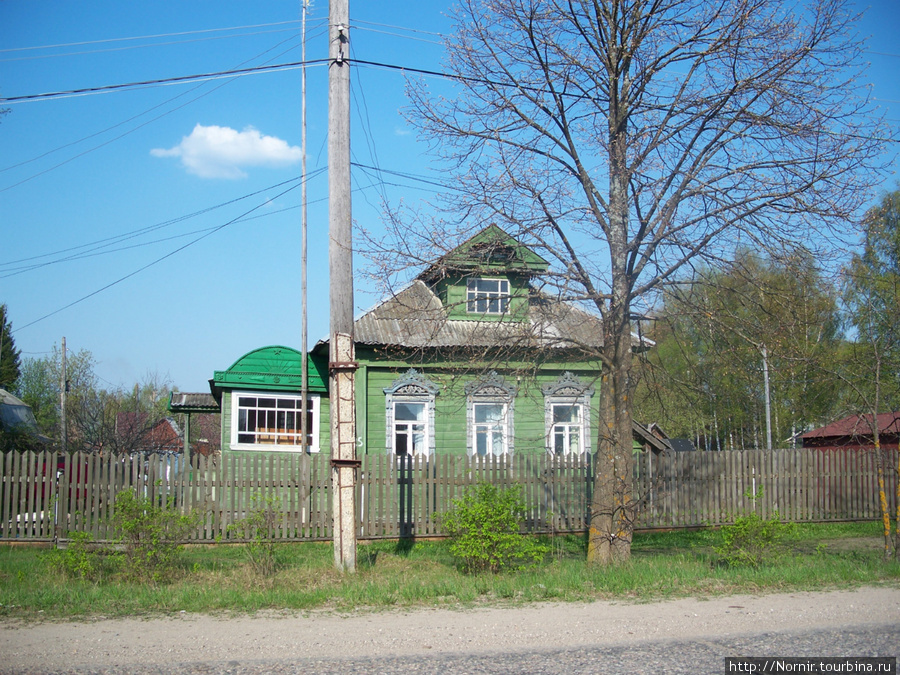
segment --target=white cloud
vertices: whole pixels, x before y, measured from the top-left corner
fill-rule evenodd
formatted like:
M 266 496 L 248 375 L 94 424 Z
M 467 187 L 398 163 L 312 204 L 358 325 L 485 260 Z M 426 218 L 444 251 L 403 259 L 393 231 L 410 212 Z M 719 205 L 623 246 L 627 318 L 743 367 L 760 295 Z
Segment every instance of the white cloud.
M 179 144 L 169 149 L 158 148 L 151 150 L 151 155 L 158 157 L 180 157 L 182 164 L 188 172 L 203 178 L 215 178 L 238 179 L 246 176 L 244 168 L 254 166 L 279 167 L 291 165 L 301 160 L 301 149 L 273 136 L 264 136 L 257 129 L 248 126 L 242 131 L 220 126 L 205 126 L 197 124 L 189 136 L 184 136 Z

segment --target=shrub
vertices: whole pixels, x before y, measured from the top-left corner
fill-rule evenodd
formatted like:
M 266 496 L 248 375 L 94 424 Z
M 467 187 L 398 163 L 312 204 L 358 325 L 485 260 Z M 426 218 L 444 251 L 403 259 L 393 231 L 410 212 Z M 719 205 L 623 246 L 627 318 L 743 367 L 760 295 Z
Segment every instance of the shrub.
M 245 540 L 244 551 L 251 568 L 258 574 L 265 577 L 273 576 L 278 567 L 277 552 L 275 538 L 276 531 L 281 522 L 280 504 L 278 498 L 274 496 L 263 497 L 255 494 L 251 499 L 250 511 L 246 517 L 228 526 L 229 532 L 234 532 L 239 539 Z
M 50 554 L 50 563 L 52 567 L 60 571 L 70 578 L 75 578 L 90 581 L 99 581 L 110 568 L 112 559 L 100 548 L 94 543 L 92 533 L 84 532 L 74 532 L 70 534 L 68 545 L 65 549 L 54 549 Z
M 450 537 L 450 551 L 464 572 L 471 573 L 490 571 L 495 573 L 505 569 L 520 569 L 528 565 L 540 562 L 549 551 L 549 547 L 524 536 L 519 532 L 519 526 L 525 507 L 520 488 L 501 489 L 486 482 L 468 488 L 462 497 L 453 501 L 454 507 L 442 516 L 443 525 Z
M 117 494 L 114 506 L 114 522 L 121 533 L 120 542 L 124 547 L 124 572 L 126 576 L 141 581 L 159 582 L 170 580 L 177 567 L 178 557 L 182 549 L 180 543 L 198 526 L 198 514 L 183 514 L 173 508 L 172 498 L 168 501 L 165 508 L 156 504 L 147 496 L 137 496 L 133 490 L 127 490 Z
M 783 540 L 793 531 L 793 525 L 781 521 L 777 511 L 767 520 L 753 512 L 736 518 L 734 523 L 721 528 L 722 544 L 714 549 L 727 566 L 747 566 L 758 567 L 766 563 L 774 561 L 784 553 L 785 547 Z M 754 494 L 746 494 L 754 502 L 762 496 L 762 487 Z

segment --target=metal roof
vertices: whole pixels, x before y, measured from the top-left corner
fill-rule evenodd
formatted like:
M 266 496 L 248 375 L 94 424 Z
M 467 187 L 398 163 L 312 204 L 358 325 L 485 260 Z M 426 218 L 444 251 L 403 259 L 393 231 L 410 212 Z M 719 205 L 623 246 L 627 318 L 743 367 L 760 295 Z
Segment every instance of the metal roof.
M 437 295 L 422 281 L 416 280 L 407 288 L 379 305 L 356 320 L 354 327 L 354 338 L 358 344 L 381 345 L 416 348 L 423 347 L 467 347 L 563 348 L 595 350 L 603 344 L 602 325 L 600 318 L 570 304 L 556 301 L 546 296 L 535 296 L 530 299 L 527 321 L 502 320 L 448 319 L 447 312 Z
M 219 405 L 213 395 L 209 393 L 172 392 L 170 397 L 169 410 L 176 412 L 219 412 Z
M 852 415 L 819 428 L 807 432 L 802 435 L 803 439 L 825 438 L 864 437 L 872 435 L 871 427 L 872 415 Z M 879 434 L 900 434 L 900 411 L 882 413 L 877 416 Z

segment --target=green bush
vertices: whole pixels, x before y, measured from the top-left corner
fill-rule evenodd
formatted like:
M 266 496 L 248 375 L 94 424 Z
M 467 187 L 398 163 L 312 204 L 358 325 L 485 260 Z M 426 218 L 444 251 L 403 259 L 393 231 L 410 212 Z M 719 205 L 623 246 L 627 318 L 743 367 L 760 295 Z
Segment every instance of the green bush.
M 228 526 L 228 530 L 245 542 L 244 551 L 251 568 L 258 574 L 264 577 L 270 577 L 277 571 L 278 563 L 275 536 L 281 522 L 280 501 L 276 496 L 263 497 L 259 495 L 253 495 L 249 512 L 246 517 Z
M 114 506 L 114 522 L 121 534 L 120 541 L 124 548 L 123 557 L 125 576 L 143 582 L 155 582 L 170 581 L 177 570 L 178 557 L 182 549 L 181 543 L 198 525 L 198 514 L 183 514 L 174 508 L 171 497 L 164 507 L 154 503 L 148 496 L 137 496 L 133 490 L 127 490 L 117 494 Z
M 111 571 L 115 558 L 108 556 L 106 552 L 94 543 L 92 533 L 82 532 L 70 533 L 68 544 L 65 549 L 55 549 L 50 552 L 50 563 L 53 568 L 58 570 L 68 577 L 90 581 L 100 581 L 107 572 Z
M 487 483 L 480 483 L 468 488 L 462 497 L 453 501 L 454 507 L 442 516 L 443 525 L 450 538 L 450 551 L 465 573 L 474 573 L 489 571 L 494 573 L 507 569 L 518 569 L 542 561 L 549 550 L 548 546 L 523 536 L 518 529 L 525 507 L 520 488 L 502 489 Z
M 770 519 L 764 519 L 755 512 L 737 517 L 734 523 L 721 528 L 722 544 L 714 549 L 722 561 L 729 566 L 748 566 L 757 567 L 774 561 L 786 551 L 784 539 L 793 532 L 793 524 L 782 522 L 776 511 Z M 753 503 L 763 495 L 762 487 L 755 493 L 747 493 Z

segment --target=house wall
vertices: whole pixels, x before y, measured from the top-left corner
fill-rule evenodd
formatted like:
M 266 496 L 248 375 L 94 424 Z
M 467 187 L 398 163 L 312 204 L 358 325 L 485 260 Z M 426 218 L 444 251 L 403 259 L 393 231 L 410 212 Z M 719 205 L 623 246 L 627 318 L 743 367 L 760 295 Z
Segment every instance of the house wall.
M 479 380 L 485 373 L 496 370 L 508 384 L 516 386 L 516 394 L 513 404 L 513 451 L 517 454 L 540 454 L 546 451 L 545 401 L 541 387 L 555 382 L 566 370 L 575 373 L 584 383 L 592 385 L 595 390 L 590 400 L 590 425 L 586 442 L 593 452 L 599 420 L 599 366 L 581 362 L 557 363 L 548 365 L 512 364 L 508 369 L 486 364 L 462 368 L 457 364 L 435 361 L 413 367 L 441 388 L 435 399 L 435 449 L 436 454 L 466 455 L 468 443 L 466 384 Z M 373 362 L 365 358 L 373 355 L 363 348 L 356 380 L 357 402 L 357 435 L 361 440 L 359 454 L 385 454 L 387 445 L 386 389 L 407 373 L 411 366 L 408 362 Z M 233 392 L 225 391 L 222 396 L 221 419 L 222 452 L 259 452 L 233 450 L 231 446 L 232 400 Z M 321 411 L 319 421 L 319 452 L 330 453 L 330 405 L 327 395 L 321 394 Z
M 556 382 L 566 370 L 575 373 L 584 383 L 592 385 L 595 390 L 590 400 L 590 423 L 586 442 L 593 451 L 599 420 L 599 385 L 596 381 L 600 366 L 577 362 L 539 366 L 533 363 L 514 364 L 508 369 L 487 365 L 482 368 L 467 366 L 464 371 L 458 364 L 434 362 L 413 366 L 441 389 L 435 399 L 435 453 L 440 454 L 463 455 L 467 453 L 467 405 L 466 384 L 479 380 L 485 373 L 495 370 L 510 384 L 516 386 L 513 415 L 513 452 L 518 453 L 538 454 L 546 452 L 545 403 L 542 386 Z M 406 362 L 370 363 L 359 369 L 365 373 L 357 380 L 357 434 L 363 441 L 359 452 L 371 454 L 386 453 L 387 435 L 385 389 L 389 388 L 411 368 Z
M 487 269 L 482 273 L 474 276 L 486 278 L 504 278 L 509 281 L 510 291 L 509 311 L 504 315 L 496 315 L 486 314 L 478 316 L 479 320 L 485 321 L 518 320 L 526 320 L 528 312 L 528 300 L 529 294 L 528 277 L 518 274 L 504 271 L 498 266 L 495 270 Z M 467 311 L 467 287 L 464 277 L 452 277 L 441 281 L 436 284 L 435 289 L 443 304 L 448 310 L 448 318 L 455 319 L 462 319 L 471 318 Z

